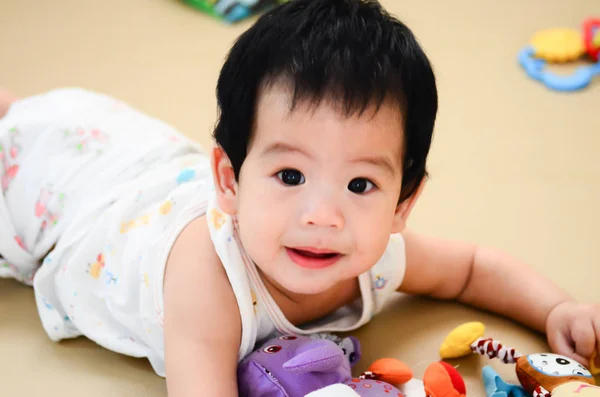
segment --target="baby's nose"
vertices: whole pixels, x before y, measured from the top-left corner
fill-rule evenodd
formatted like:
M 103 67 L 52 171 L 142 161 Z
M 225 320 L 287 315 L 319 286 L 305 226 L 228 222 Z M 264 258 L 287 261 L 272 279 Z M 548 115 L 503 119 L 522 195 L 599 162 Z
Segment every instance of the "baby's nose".
M 324 195 L 320 195 L 309 200 L 302 214 L 302 224 L 323 227 L 329 227 L 339 229 L 343 229 L 345 222 L 344 216 L 339 204 L 333 197 L 328 197 Z

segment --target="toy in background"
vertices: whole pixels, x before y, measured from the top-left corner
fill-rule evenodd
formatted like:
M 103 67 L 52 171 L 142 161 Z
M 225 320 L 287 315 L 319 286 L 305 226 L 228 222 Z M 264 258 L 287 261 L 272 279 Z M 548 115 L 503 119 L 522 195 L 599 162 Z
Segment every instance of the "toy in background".
M 359 341 L 352 337 L 342 339 L 330 334 L 319 334 L 310 336 L 283 335 L 268 341 L 244 359 L 238 367 L 238 390 L 240 397 L 334 397 L 351 396 L 374 397 L 392 396 L 409 397 L 465 397 L 466 391 L 463 379 L 455 368 L 443 362 L 435 362 L 426 369 L 423 380 L 413 379 L 412 370 L 405 364 L 393 358 L 386 358 L 375 361 L 359 378 L 352 378 L 351 369 L 362 356 Z
M 187 4 L 204 12 L 216 18 L 224 21 L 228 23 L 235 23 L 284 3 L 290 0 L 182 0 Z
M 542 353 L 523 355 L 514 349 L 502 345 L 499 341 L 489 338 L 484 338 L 484 324 L 475 322 L 461 325 L 454 330 L 447 336 L 440 349 L 440 355 L 443 359 L 463 357 L 471 353 L 476 353 L 493 359 L 497 358 L 507 364 L 511 363 L 516 364 L 516 374 L 523 389 L 530 395 L 534 397 L 585 397 L 600 397 L 600 387 L 595 386 L 595 381 L 589 370 L 582 365 L 567 357 L 555 354 Z
M 600 18 L 590 18 L 584 22 L 583 28 L 584 34 L 584 43 L 585 49 L 588 55 L 595 61 L 599 61 L 600 49 Z
M 582 31 L 561 28 L 544 30 L 536 33 L 532 38 L 529 45 L 520 51 L 518 57 L 519 63 L 530 77 L 540 82 L 550 89 L 563 92 L 567 92 L 580 90 L 588 86 L 596 74 L 600 74 L 600 61 L 598 57 L 600 50 L 600 19 L 591 18 L 583 22 Z M 577 67 L 571 75 L 561 75 L 553 73 L 547 70 L 547 64 L 562 64 L 582 60 L 584 56 L 594 62 L 590 65 Z

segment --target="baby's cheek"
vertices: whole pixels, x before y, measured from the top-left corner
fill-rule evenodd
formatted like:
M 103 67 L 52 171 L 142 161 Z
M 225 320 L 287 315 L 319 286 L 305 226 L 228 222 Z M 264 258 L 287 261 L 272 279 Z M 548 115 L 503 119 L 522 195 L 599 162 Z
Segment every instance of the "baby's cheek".
M 355 235 L 356 252 L 358 261 L 358 265 L 362 266 L 361 273 L 367 270 L 372 266 L 381 258 L 389 242 L 390 234 L 382 227 L 371 226 L 372 227 L 360 227 Z
M 390 232 L 391 228 L 386 228 L 385 224 L 382 220 L 379 224 L 375 223 L 366 223 L 361 227 L 357 227 L 355 234 L 355 240 L 357 248 L 357 252 L 372 265 L 379 260 L 383 254 L 388 244 L 390 237 Z
M 246 203 L 240 207 L 240 211 L 238 215 L 238 219 L 240 234 L 242 245 L 255 262 L 263 263 L 272 261 L 277 254 L 277 249 L 281 236 L 282 224 L 283 220 L 276 207 L 278 203 L 272 203 L 266 199 L 267 202 L 259 203 Z

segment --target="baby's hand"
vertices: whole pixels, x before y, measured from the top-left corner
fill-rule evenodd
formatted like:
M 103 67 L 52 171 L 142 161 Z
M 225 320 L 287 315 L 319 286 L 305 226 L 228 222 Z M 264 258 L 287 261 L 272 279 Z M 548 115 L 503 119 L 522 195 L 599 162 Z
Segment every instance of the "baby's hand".
M 549 314 L 546 325 L 546 330 L 550 347 L 555 353 L 567 356 L 576 360 L 586 367 L 590 365 L 590 359 L 595 349 L 600 353 L 600 305 L 596 304 L 584 304 L 573 301 L 567 301 L 556 306 Z

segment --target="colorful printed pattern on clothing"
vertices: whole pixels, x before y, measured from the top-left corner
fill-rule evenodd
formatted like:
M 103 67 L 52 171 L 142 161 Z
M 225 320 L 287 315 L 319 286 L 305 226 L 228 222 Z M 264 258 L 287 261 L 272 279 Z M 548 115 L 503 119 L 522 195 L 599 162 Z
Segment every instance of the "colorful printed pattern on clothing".
M 178 234 L 194 219 L 204 214 L 211 187 L 210 161 L 201 148 L 167 124 L 104 95 L 78 89 L 61 89 L 15 102 L 8 114 L 0 120 L 0 229 L 4 240 L 0 244 L 0 277 L 10 277 L 33 285 L 40 321 L 49 338 L 54 341 L 83 336 L 115 352 L 137 357 L 147 357 L 158 374 L 164 376 L 163 299 L 162 291 L 164 272 L 170 249 Z
M 9 142 L 7 146 L 4 146 L 0 141 L 0 162 L 3 168 L 1 182 L 2 190 L 5 192 L 8 188 L 11 182 L 16 176 L 19 170 L 19 166 L 17 163 L 17 159 L 20 153 L 21 148 L 18 142 L 19 131 L 15 126 L 9 130 Z
M 41 229 L 44 230 L 50 227 L 56 226 L 61 216 L 66 198 L 65 194 L 54 192 L 51 186 L 48 186 L 41 189 L 37 200 L 35 206 L 34 212 L 36 217 L 42 219 Z M 58 197 L 54 204 L 52 209 L 48 207 L 55 195 Z
M 73 147 L 77 153 L 83 154 L 93 152 L 99 155 L 102 154 L 103 146 L 109 141 L 109 136 L 98 129 L 94 128 L 84 128 L 78 127 L 73 130 L 67 129 L 64 130 L 64 137 L 70 141 L 73 141 Z

